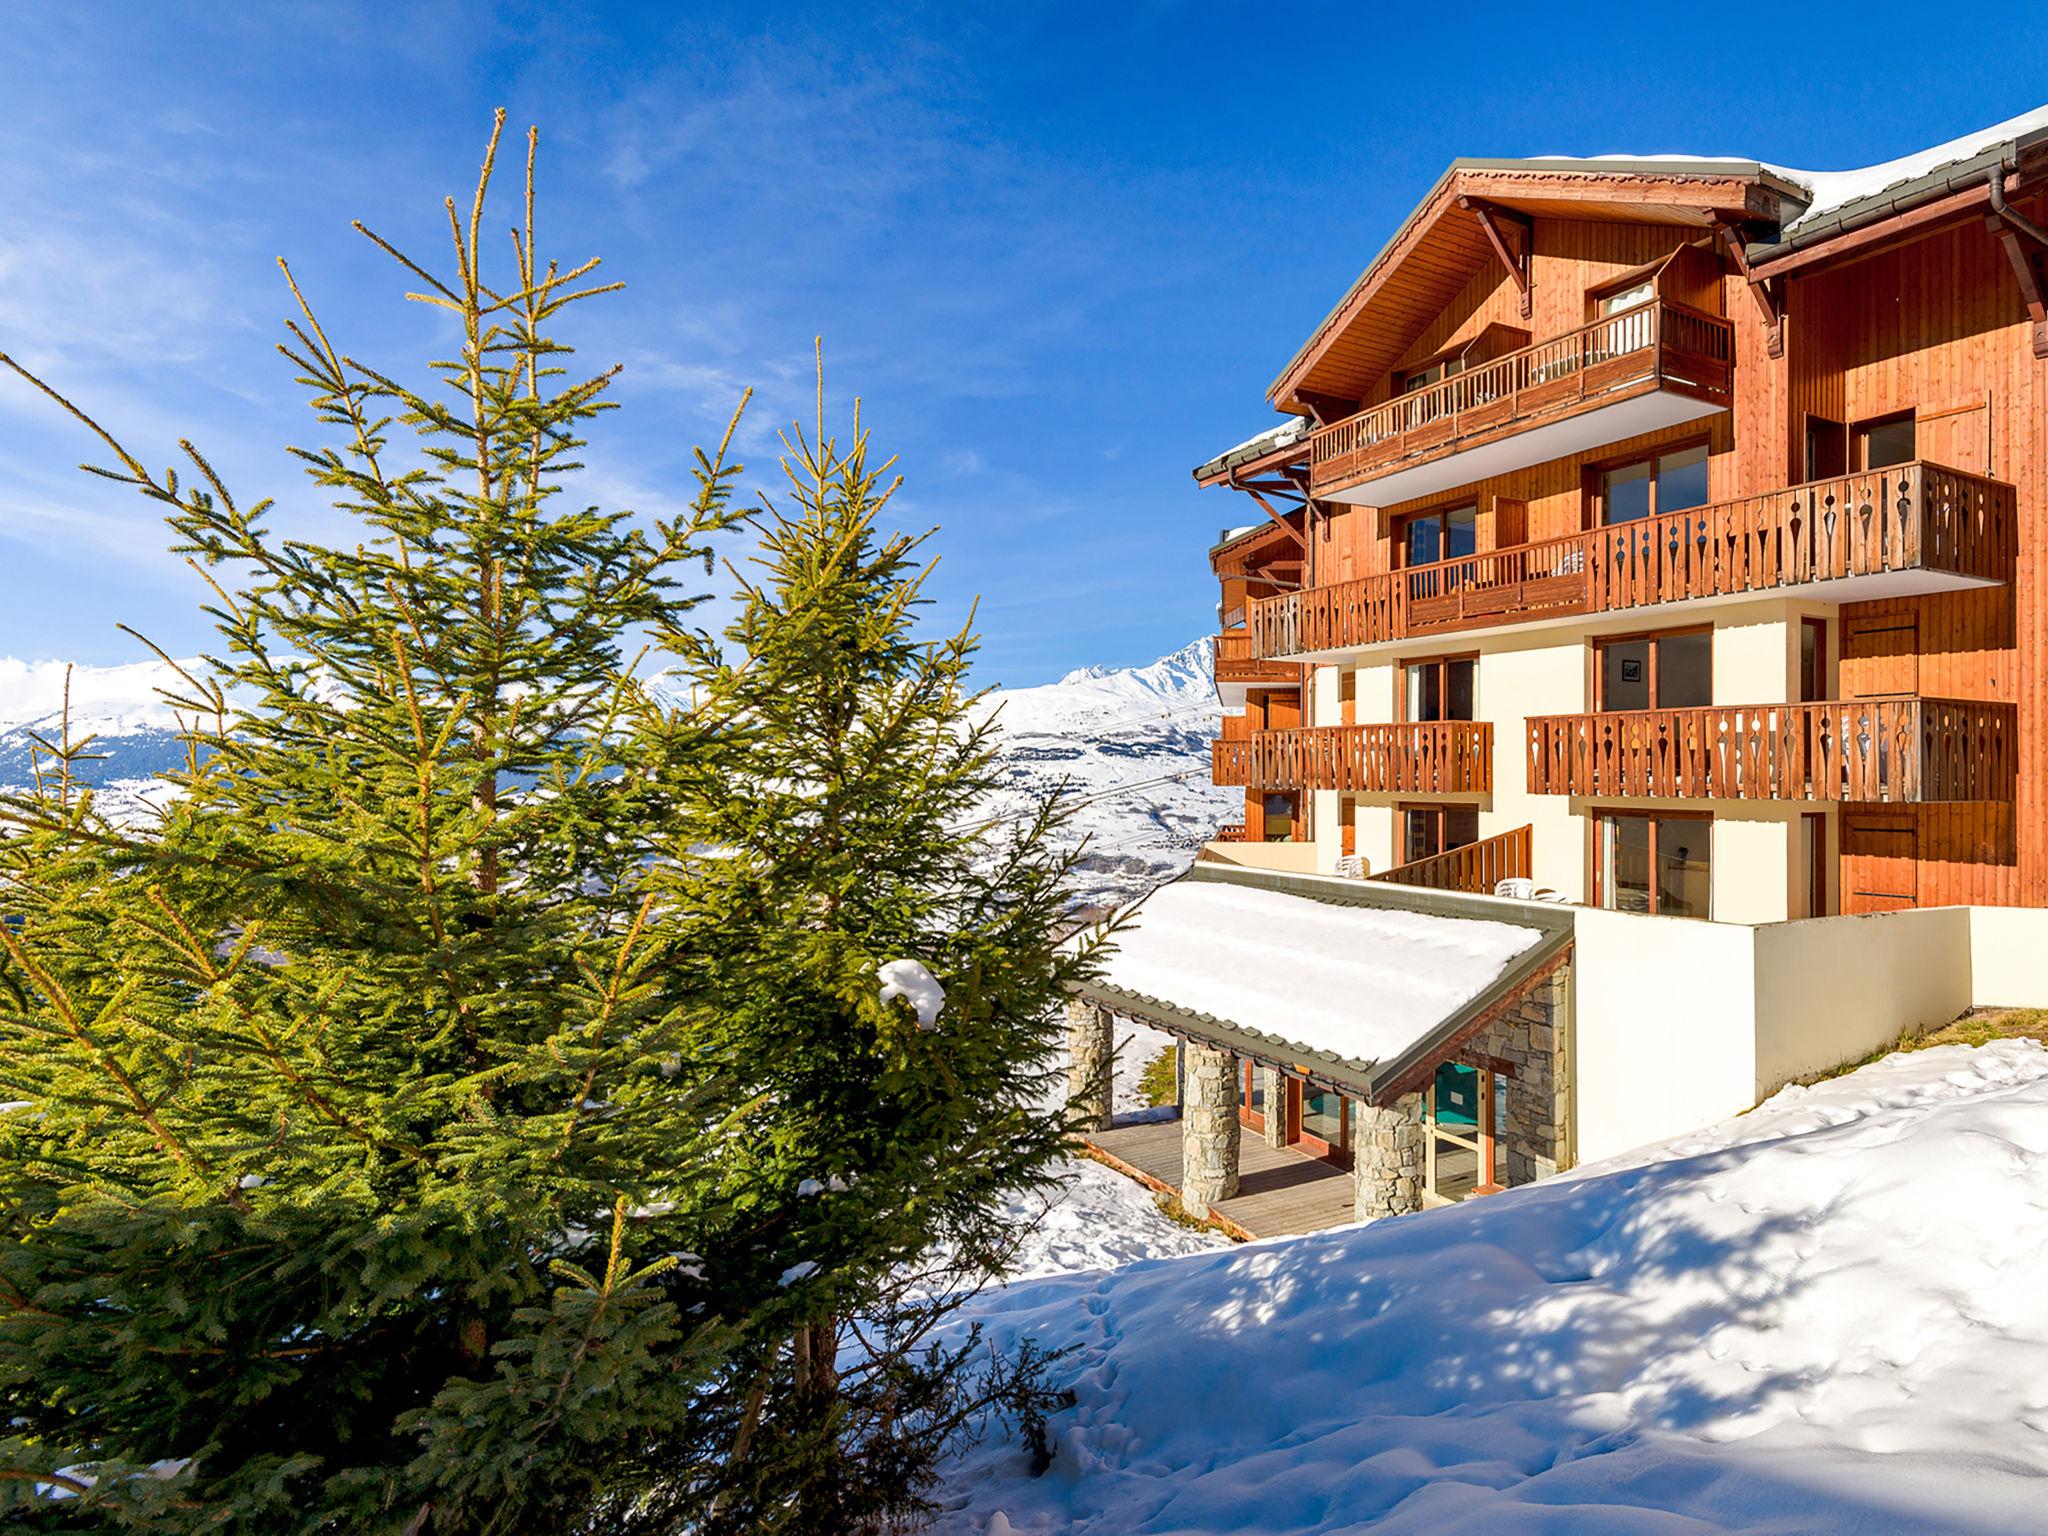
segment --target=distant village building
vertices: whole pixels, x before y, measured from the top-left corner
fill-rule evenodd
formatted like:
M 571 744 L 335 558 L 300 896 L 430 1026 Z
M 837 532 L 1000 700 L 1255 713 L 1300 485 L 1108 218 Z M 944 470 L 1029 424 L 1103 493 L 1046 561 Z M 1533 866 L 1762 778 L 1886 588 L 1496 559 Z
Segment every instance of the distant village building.
M 1101 1150 L 1252 1232 L 1247 1146 L 1264 1184 L 1298 1190 L 1292 1213 L 1266 1201 L 1268 1230 L 1303 1224 L 1301 1156 L 1327 1168 L 1321 1216 L 1387 1214 L 1506 1186 L 1745 1108 L 1760 1095 L 1974 1003 L 2048 1001 L 2048 594 L 2039 575 L 2048 533 L 2048 108 L 1865 172 L 1809 173 L 1728 158 L 1462 159 L 1450 167 L 1266 391 L 1284 421 L 1197 468 L 1198 483 L 1242 492 L 1249 512 L 1208 551 L 1222 594 L 1214 673 L 1228 710 L 1213 772 L 1246 800 L 1188 880 L 1151 898 L 1103 983 L 1075 1004 L 1082 1049 L 1117 1015 L 1149 1021 L 1182 1040 L 1183 1113 L 1176 1125 L 1099 1132 Z

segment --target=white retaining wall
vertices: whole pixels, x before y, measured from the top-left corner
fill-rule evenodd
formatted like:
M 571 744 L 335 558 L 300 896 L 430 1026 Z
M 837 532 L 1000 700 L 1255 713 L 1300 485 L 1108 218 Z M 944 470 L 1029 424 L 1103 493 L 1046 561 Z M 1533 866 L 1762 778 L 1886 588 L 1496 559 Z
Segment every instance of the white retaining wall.
M 2048 910 L 1954 906 L 1749 926 L 1583 910 L 1576 913 L 1573 1016 L 1576 1044 L 1575 1161 L 1590 1161 L 1688 1131 L 1749 1108 L 1793 1078 L 1828 1070 L 1870 1054 L 1906 1032 L 1942 1025 L 1970 1006 L 2048 1005 Z

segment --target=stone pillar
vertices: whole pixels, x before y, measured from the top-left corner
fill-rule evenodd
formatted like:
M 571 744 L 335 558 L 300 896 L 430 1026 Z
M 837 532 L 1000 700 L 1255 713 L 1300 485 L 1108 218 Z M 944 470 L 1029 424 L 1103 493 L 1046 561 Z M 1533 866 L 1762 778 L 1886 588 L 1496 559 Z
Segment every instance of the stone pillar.
M 1113 1016 L 1098 1005 L 1078 997 L 1069 999 L 1066 1008 L 1069 1056 L 1068 1075 L 1069 1094 L 1084 1130 L 1108 1130 L 1113 1122 L 1114 1045 Z
M 1269 1147 L 1284 1148 L 1286 1144 L 1287 1126 L 1287 1094 L 1285 1077 L 1277 1068 L 1261 1067 L 1260 1071 L 1264 1103 L 1264 1141 Z
M 1422 1204 L 1423 1168 L 1424 1099 L 1420 1093 L 1407 1095 L 1386 1107 L 1353 1102 L 1353 1135 L 1356 1220 L 1368 1221 L 1418 1210 Z
M 1238 1111 L 1238 1060 L 1231 1052 L 1189 1040 L 1183 1047 L 1182 1059 L 1184 1075 L 1182 1204 L 1191 1215 L 1205 1220 L 1213 1204 L 1233 1197 L 1238 1189 L 1240 1134 Z

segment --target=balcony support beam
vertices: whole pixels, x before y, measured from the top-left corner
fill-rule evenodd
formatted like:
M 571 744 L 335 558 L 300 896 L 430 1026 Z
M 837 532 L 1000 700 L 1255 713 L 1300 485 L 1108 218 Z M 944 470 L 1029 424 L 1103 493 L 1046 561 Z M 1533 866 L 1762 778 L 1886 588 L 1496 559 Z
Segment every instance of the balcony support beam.
M 1306 551 L 1307 542 L 1302 532 L 1294 528 L 1263 494 L 1249 482 L 1240 482 L 1232 470 L 1227 482 L 1232 489 L 1239 490 L 1250 496 L 1272 521 L 1280 529 L 1300 548 Z
M 1484 200 L 1461 196 L 1457 199 L 1459 208 L 1474 214 L 1496 255 L 1519 290 L 1521 318 L 1527 319 L 1533 316 L 1531 257 L 1533 246 L 1533 221 Z M 1511 226 L 1519 232 L 1519 250 L 1511 248 L 1503 232 L 1503 226 Z
M 2002 170 L 1995 170 L 1989 181 L 1990 212 L 1986 218 L 1987 228 L 1997 237 L 2014 272 L 2031 325 L 2033 354 L 2038 358 L 2048 358 L 2048 302 L 2044 302 L 2040 259 L 2048 250 L 2048 233 L 2006 202 Z
M 1738 227 L 1717 219 L 1713 227 L 1721 239 L 1730 259 L 1761 310 L 1766 326 L 1767 354 L 1774 359 L 1784 357 L 1784 319 L 1781 280 L 1756 275 L 1747 258 L 1746 241 Z

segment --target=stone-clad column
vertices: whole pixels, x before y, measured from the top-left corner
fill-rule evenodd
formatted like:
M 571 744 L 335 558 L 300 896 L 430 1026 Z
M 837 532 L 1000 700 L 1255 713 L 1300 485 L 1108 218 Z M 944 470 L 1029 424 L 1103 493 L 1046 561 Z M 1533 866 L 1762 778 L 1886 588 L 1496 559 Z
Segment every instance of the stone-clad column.
M 1189 1040 L 1183 1047 L 1184 1092 L 1182 1204 L 1191 1215 L 1204 1220 L 1214 1203 L 1231 1198 L 1237 1193 L 1239 1168 L 1238 1061 L 1231 1052 Z
M 1421 1207 L 1424 1098 L 1419 1094 L 1410 1094 L 1385 1107 L 1353 1103 L 1353 1135 L 1356 1220 L 1367 1221 L 1417 1210 Z
M 1264 1104 L 1264 1141 L 1270 1147 L 1283 1148 L 1286 1144 L 1288 1114 L 1286 1080 L 1277 1068 L 1264 1067 L 1260 1070 Z
M 1069 1095 L 1080 1117 L 1082 1130 L 1108 1130 L 1113 1122 L 1114 1043 L 1113 1016 L 1104 1008 L 1081 998 L 1071 998 L 1066 1005 L 1069 1058 L 1068 1075 Z

